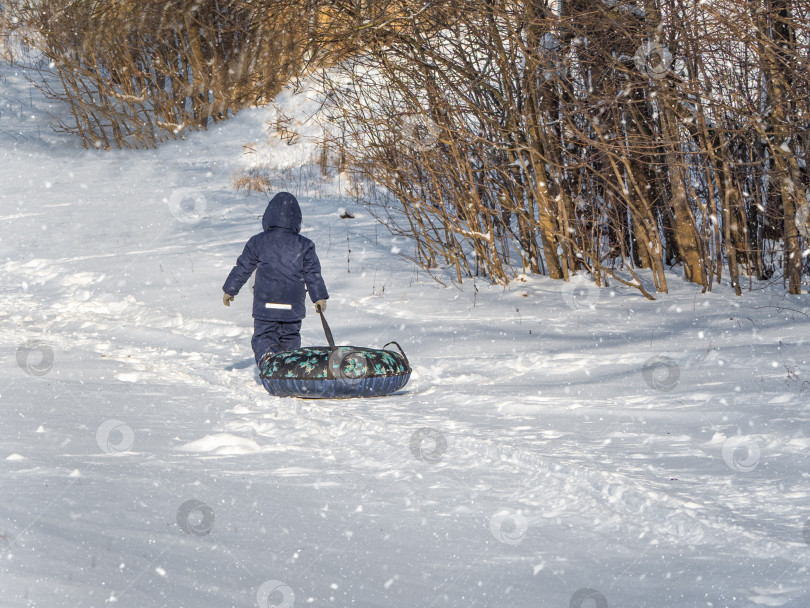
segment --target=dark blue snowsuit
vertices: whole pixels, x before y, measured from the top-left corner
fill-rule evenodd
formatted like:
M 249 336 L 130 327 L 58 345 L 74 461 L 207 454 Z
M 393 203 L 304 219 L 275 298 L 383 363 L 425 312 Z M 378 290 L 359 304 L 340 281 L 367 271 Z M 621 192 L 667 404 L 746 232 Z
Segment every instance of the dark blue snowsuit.
M 300 330 L 302 319 L 306 316 L 305 289 L 313 302 L 329 298 L 321 273 L 320 265 L 313 242 L 299 233 L 302 215 L 296 198 L 291 193 L 283 192 L 278 194 L 269 202 L 262 219 L 263 232 L 250 238 L 223 286 L 224 293 L 235 296 L 256 268 L 253 305 L 254 331 L 252 344 L 257 364 L 267 352 L 299 348 L 301 343 Z

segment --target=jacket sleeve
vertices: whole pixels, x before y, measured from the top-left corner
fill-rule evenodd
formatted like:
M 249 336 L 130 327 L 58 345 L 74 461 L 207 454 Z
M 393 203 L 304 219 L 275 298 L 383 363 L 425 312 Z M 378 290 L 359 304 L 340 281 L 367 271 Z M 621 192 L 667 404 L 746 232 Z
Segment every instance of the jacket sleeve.
M 223 291 L 228 294 L 233 296 L 237 295 L 242 286 L 246 283 L 256 267 L 259 261 L 257 247 L 256 237 L 252 237 L 246 244 L 242 253 L 237 260 L 236 264 L 231 271 L 223 286 Z
M 316 253 L 314 243 L 308 240 L 304 242 L 303 263 L 304 280 L 312 302 L 324 299 L 328 299 L 328 293 L 321 274 L 320 262 Z

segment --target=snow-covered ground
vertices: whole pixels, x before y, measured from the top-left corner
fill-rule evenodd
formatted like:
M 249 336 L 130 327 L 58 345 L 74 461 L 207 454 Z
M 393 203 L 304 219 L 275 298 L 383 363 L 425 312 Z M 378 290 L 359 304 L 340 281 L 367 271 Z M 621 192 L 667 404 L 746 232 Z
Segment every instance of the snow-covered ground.
M 256 607 L 280 606 L 586 608 L 810 606 L 810 379 L 807 296 L 790 297 L 769 288 L 735 298 L 726 285 L 707 294 L 671 275 L 672 293 L 653 302 L 622 286 L 599 290 L 581 278 L 567 285 L 541 277 L 514 282 L 506 289 L 479 282 L 444 289 L 408 260 L 409 243 L 393 237 L 362 208 L 341 196 L 341 177 L 324 178 L 283 142 L 268 153 L 267 124 L 275 110 L 254 109 L 208 131 L 148 152 L 85 151 L 74 140 L 49 132 L 50 114 L 58 114 L 13 67 L 0 67 L 0 416 L 0 606 Z M 302 201 L 305 234 L 316 242 L 331 296 L 327 314 L 338 342 L 369 346 L 399 340 L 411 359 L 415 374 L 402 393 L 373 400 L 308 401 L 270 397 L 259 384 L 249 344 L 252 328 L 248 288 L 226 309 L 221 302 L 221 284 L 247 238 L 256 232 L 267 197 L 233 192 L 232 175 L 255 161 L 244 155 L 249 150 L 280 167 L 273 180 Z M 325 343 L 313 314 L 303 323 L 304 344 Z M 302 102 L 287 95 L 279 102 L 292 117 Z M 341 220 L 341 207 L 357 217 Z

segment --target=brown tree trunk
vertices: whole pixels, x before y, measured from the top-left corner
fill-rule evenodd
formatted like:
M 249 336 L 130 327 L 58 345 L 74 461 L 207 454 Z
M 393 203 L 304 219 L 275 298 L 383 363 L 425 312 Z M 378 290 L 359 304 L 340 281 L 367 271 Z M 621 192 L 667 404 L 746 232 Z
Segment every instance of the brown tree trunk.
M 774 162 L 775 178 L 783 209 L 783 236 L 785 248 L 784 270 L 788 281 L 789 293 L 796 295 L 801 293 L 801 251 L 796 223 L 796 215 L 801 205 L 808 204 L 796 158 L 790 147 L 793 133 L 789 127 L 791 119 L 791 103 L 789 98 L 790 80 L 788 68 L 792 55 L 789 51 L 795 47 L 790 19 L 790 9 L 788 0 L 765 0 L 766 10 L 760 14 L 770 16 L 769 23 L 762 23 L 761 32 L 770 38 L 761 45 L 769 104 L 771 108 L 770 143 Z

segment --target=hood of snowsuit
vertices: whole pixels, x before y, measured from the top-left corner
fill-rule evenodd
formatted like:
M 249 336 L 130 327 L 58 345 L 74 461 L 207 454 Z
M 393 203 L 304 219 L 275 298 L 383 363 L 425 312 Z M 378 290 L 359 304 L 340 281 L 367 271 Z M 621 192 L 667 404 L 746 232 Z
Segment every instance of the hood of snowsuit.
M 264 231 L 274 228 L 283 228 L 291 230 L 298 234 L 300 230 L 302 219 L 302 214 L 297 199 L 291 194 L 287 192 L 281 192 L 274 196 L 269 202 L 262 219 L 262 226 Z

